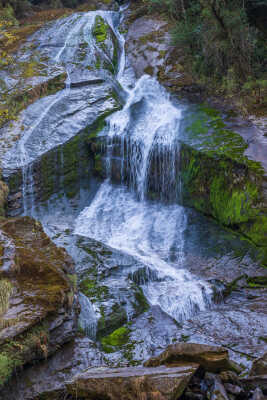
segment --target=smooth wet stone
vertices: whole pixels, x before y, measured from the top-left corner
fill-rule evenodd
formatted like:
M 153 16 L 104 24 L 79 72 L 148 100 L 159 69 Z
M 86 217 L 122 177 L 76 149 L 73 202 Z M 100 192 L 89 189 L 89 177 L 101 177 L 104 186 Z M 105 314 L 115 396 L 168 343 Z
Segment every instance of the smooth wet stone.
M 161 354 L 157 357 L 152 358 L 144 363 L 145 366 L 156 366 L 164 364 L 165 365 L 174 365 L 180 362 L 194 362 L 198 363 L 207 371 L 215 372 L 219 372 L 225 370 L 232 370 L 232 366 L 229 360 L 228 350 L 222 347 L 204 345 L 200 344 L 190 343 L 180 343 L 171 345 Z
M 96 369 L 90 369 L 74 378 L 71 382 L 67 383 L 67 392 L 72 395 L 82 398 L 89 398 L 97 400 L 103 400 L 107 398 L 111 400 L 147 400 L 151 399 L 158 400 L 164 400 L 179 399 L 190 379 L 198 368 L 198 364 L 185 364 L 184 366 L 169 368 L 162 366 L 155 368 L 132 368 L 125 368 L 113 369 L 104 367 Z

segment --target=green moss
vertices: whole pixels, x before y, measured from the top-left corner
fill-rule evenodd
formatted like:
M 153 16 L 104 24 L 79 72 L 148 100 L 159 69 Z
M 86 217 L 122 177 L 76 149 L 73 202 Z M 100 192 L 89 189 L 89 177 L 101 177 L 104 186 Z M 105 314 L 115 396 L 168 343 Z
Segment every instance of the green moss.
M 257 186 L 251 182 L 246 182 L 243 187 L 237 187 L 230 190 L 225 186 L 225 180 L 223 176 L 214 176 L 211 182 L 210 189 L 210 200 L 212 208 L 212 215 L 222 223 L 225 225 L 231 225 L 246 222 L 257 214 L 257 210 L 253 209 L 252 207 L 258 199 L 259 195 Z
M 95 23 L 93 29 L 93 34 L 96 39 L 97 42 L 101 44 L 103 44 L 107 38 L 108 36 L 108 26 L 105 21 L 102 17 L 98 15 L 95 19 Z
M 265 276 L 257 276 L 255 277 L 248 277 L 247 279 L 247 283 L 249 287 L 254 288 L 267 288 L 267 277 Z
M 133 305 L 136 311 L 140 314 L 149 310 L 149 304 L 143 292 L 142 288 L 138 287 L 134 293 L 135 299 L 136 301 Z
M 101 339 L 101 342 L 103 350 L 108 353 L 114 352 L 118 350 L 124 345 L 128 342 L 129 338 L 130 330 L 128 327 L 125 326 L 118 329 L 117 329 L 109 335 Z
M 109 291 L 108 287 L 103 285 L 103 286 L 99 285 L 99 284 L 96 279 L 85 278 L 85 279 L 81 281 L 80 285 L 80 289 L 82 293 L 88 297 L 93 302 L 98 301 L 102 301 L 108 299 Z
M 13 367 L 12 360 L 4 353 L 0 353 L 0 386 L 4 384 L 10 377 L 11 376 L 13 371 Z
M 96 59 L 95 67 L 96 69 L 100 69 L 101 65 L 101 60 L 100 56 L 97 56 Z
M 39 359 L 37 358 L 46 358 L 48 349 L 47 348 L 49 338 L 47 325 L 44 322 L 40 324 L 33 327 L 26 332 L 16 337 L 15 340 L 8 340 L 3 343 L 0 348 L 0 385 L 5 384 L 14 372 L 16 368 L 21 367 L 28 361 L 29 354 L 33 355 L 35 356 L 31 358 Z
M 227 126 L 220 114 L 218 110 L 210 108 L 204 105 L 200 105 L 195 111 L 193 115 L 188 116 L 186 123 L 187 127 L 186 128 L 187 137 L 185 140 L 190 144 L 210 156 L 221 156 L 243 164 L 247 166 L 257 174 L 262 175 L 263 173 L 263 169 L 260 163 L 255 161 L 249 160 L 244 154 L 248 146 L 245 140 L 237 133 L 227 128 Z

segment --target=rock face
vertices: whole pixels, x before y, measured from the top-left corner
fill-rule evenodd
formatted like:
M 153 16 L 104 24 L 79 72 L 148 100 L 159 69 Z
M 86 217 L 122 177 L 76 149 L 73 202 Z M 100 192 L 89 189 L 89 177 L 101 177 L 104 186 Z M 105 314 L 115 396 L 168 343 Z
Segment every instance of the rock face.
M 72 261 L 64 250 L 55 246 L 43 231 L 40 223 L 28 217 L 4 220 L 1 224 L 1 248 L 2 258 L 0 270 L 1 299 L 0 308 L 1 317 L 0 324 L 0 385 L 4 384 L 10 377 L 14 370 L 27 363 L 46 358 L 57 349 L 57 347 L 70 340 L 75 335 L 77 324 L 77 305 L 74 273 Z
M 126 48 L 127 54 L 138 78 L 146 73 L 159 79 L 159 81 L 172 91 L 178 91 L 182 89 L 189 92 L 194 90 L 192 78 L 185 72 L 183 67 L 179 61 L 183 59 L 183 54 L 178 52 L 176 48 L 171 45 L 171 37 L 169 33 L 169 24 L 161 16 L 157 15 L 148 17 L 138 13 L 136 8 L 142 10 L 142 5 L 133 3 L 129 10 L 128 20 L 126 17 L 126 24 L 128 28 L 126 39 Z
M 105 368 L 91 369 L 75 377 L 73 381 L 67 384 L 67 392 L 82 399 L 94 399 L 103 400 L 107 399 L 112 400 L 166 400 L 179 399 L 190 379 L 198 367 L 195 363 L 173 368 L 167 368 L 163 366 L 156 368 L 133 368 L 113 369 Z
M 72 198 L 79 192 L 80 180 L 88 179 L 93 169 L 94 158 L 90 156 L 88 142 L 90 138 L 95 136 L 104 128 L 104 119 L 111 113 L 119 109 L 120 105 L 114 88 L 116 85 L 113 76 L 117 72 L 119 55 L 121 50 L 119 40 L 114 32 L 119 20 L 118 14 L 112 12 L 104 14 L 100 12 L 78 13 L 56 21 L 35 33 L 21 48 L 15 55 L 16 67 L 13 72 L 14 81 L 10 83 L 10 77 L 6 70 L 6 85 L 11 84 L 5 90 L 17 98 L 16 102 L 23 98 L 23 105 L 17 108 L 16 120 L 1 127 L 1 136 L 0 153 L 4 177 L 10 187 L 9 205 L 12 210 L 12 216 L 27 214 L 32 207 L 35 200 L 40 203 L 48 198 L 60 188 L 64 187 L 68 197 Z M 31 75 L 24 83 L 22 66 L 30 68 Z
M 190 343 L 179 343 L 174 345 L 170 345 L 164 352 L 157 357 L 154 357 L 147 361 L 144 365 L 148 367 L 153 367 L 161 365 L 166 365 L 170 366 L 172 365 L 179 364 L 179 362 L 193 362 L 197 363 L 202 366 L 205 370 L 213 372 L 217 372 L 234 369 L 229 360 L 228 351 L 222 347 L 212 346 Z

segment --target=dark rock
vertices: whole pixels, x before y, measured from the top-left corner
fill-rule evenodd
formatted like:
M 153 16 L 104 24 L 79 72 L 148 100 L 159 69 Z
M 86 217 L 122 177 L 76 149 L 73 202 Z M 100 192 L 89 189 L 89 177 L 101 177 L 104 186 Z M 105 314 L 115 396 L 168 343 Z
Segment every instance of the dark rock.
M 203 395 L 199 393 L 195 393 L 189 390 L 186 390 L 184 397 L 185 400 L 204 400 L 204 396 Z
M 239 387 L 239 386 L 231 384 L 232 383 L 228 383 L 224 384 L 224 386 L 228 393 L 236 395 L 238 395 L 242 392 L 242 388 Z
M 254 390 L 259 387 L 263 392 L 266 396 L 267 392 L 267 375 L 259 375 L 257 376 L 252 376 L 245 378 L 240 378 L 240 381 L 243 387 L 247 390 Z
M 238 381 L 238 377 L 236 373 L 232 371 L 223 371 L 220 373 L 220 377 L 222 381 L 222 382 L 227 383 L 236 384 Z
M 266 353 L 261 357 L 259 358 L 254 361 L 250 372 L 250 376 L 261 375 L 267 375 L 267 353 Z
M 170 365 L 174 365 L 180 362 L 194 362 L 200 364 L 205 370 L 215 372 L 219 372 L 225 370 L 232 370 L 233 366 L 229 360 L 228 351 L 222 347 L 204 345 L 200 344 L 190 343 L 178 343 L 180 344 L 171 345 L 160 355 L 149 360 L 143 365 L 147 366 Z

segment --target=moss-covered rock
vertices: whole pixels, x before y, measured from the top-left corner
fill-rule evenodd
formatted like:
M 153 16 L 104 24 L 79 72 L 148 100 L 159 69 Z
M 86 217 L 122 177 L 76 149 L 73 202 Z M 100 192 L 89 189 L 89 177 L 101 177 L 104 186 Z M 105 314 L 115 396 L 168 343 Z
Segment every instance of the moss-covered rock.
M 103 350 L 107 353 L 109 353 L 114 352 L 120 349 L 124 345 L 128 342 L 129 338 L 130 329 L 128 327 L 124 326 L 120 328 L 119 328 L 114 331 L 109 335 L 101 339 L 101 342 Z
M 76 331 L 77 322 L 76 289 L 70 276 L 74 271 L 72 261 L 64 250 L 55 246 L 43 231 L 40 223 L 28 217 L 3 220 L 0 225 L 1 235 L 1 243 L 3 255 L 0 268 L 0 285 L 1 289 L 0 304 L 1 321 L 0 328 L 0 386 L 6 383 L 14 371 L 25 364 L 45 358 L 56 350 L 58 346 L 71 339 Z
M 185 123 L 186 127 L 180 150 L 180 170 L 183 187 L 183 200 L 186 205 L 192 206 L 199 211 L 212 216 L 224 225 L 237 230 L 258 246 L 263 248 L 263 259 L 267 248 L 267 200 L 264 188 L 265 182 L 264 171 L 260 163 L 247 158 L 245 152 L 248 146 L 244 139 L 239 134 L 228 129 L 219 112 L 202 106 L 196 113 L 190 115 Z

